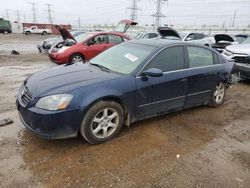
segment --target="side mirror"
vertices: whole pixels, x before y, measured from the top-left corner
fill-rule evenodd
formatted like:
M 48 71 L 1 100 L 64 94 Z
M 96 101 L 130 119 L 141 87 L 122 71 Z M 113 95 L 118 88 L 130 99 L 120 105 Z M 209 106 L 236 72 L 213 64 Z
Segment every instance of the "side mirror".
M 161 77 L 163 74 L 162 70 L 155 68 L 151 68 L 141 73 L 141 76 L 158 77 Z
M 191 41 L 193 39 L 189 37 L 184 40 L 186 41 Z

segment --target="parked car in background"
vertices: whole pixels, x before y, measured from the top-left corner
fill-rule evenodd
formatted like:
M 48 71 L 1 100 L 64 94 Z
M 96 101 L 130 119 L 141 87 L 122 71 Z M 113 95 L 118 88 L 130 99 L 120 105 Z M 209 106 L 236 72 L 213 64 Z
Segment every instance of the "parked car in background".
M 239 34 L 235 35 L 235 37 L 236 40 L 234 40 L 238 42 L 241 43 L 249 37 L 250 37 L 250 35 L 246 34 Z
M 211 46 L 211 42 L 208 36 L 209 35 L 206 35 L 202 33 L 185 32 L 181 32 L 180 35 L 182 39 L 182 41 L 190 42 L 199 44 L 207 46 Z
M 250 37 L 249 37 L 240 44 L 233 45 L 227 46 L 223 52 L 222 53 L 223 56 L 229 60 L 234 61 L 235 61 L 236 65 L 235 68 L 235 72 L 240 72 L 240 77 L 246 79 L 250 79 Z
M 37 47 L 40 53 L 43 52 L 47 53 L 52 46 L 64 41 L 66 39 L 64 39 L 60 36 L 56 37 L 53 37 L 46 39 L 41 43 L 43 44 L 38 44 Z M 70 31 L 70 34 L 74 37 L 75 37 L 84 33 L 86 32 L 84 31 L 76 30 L 78 31 Z M 65 29 L 64 27 L 63 29 Z
M 0 33 L 9 34 L 7 33 L 12 33 L 12 28 L 10 22 L 7 20 L 3 20 L 5 19 L 0 18 Z
M 25 80 L 18 92 L 17 107 L 21 120 L 26 127 L 36 134 L 44 138 L 53 139 L 76 137 L 79 133 L 91 144 L 95 144 L 102 143 L 116 136 L 120 131 L 124 124 L 128 125 L 133 122 L 179 110 L 201 105 L 219 106 L 223 104 L 225 97 L 226 89 L 234 63 L 228 61 L 217 52 L 211 48 L 201 45 L 158 39 L 160 40 L 135 40 L 124 42 L 105 51 L 86 64 L 78 63 L 59 66 L 46 70 L 34 74 Z
M 81 62 L 85 62 L 89 60 L 105 50 L 115 45 L 130 39 L 125 33 L 131 25 L 138 24 L 130 20 L 121 20 L 117 26 L 115 32 L 87 32 L 83 34 L 73 37 L 68 31 L 61 28 L 58 28 L 61 34 L 64 41 L 53 46 L 49 51 L 49 58 L 54 62 L 60 64 Z
M 217 50 L 217 51 L 221 53 L 225 48 L 225 47 L 230 45 L 233 44 L 238 44 L 238 42 L 235 42 L 233 38 L 229 35 L 225 34 L 218 34 L 214 35 L 214 43 L 212 45 L 213 48 Z
M 27 35 L 34 34 L 40 34 L 44 35 L 53 33 L 52 32 L 51 29 L 47 28 L 41 28 L 41 29 L 36 26 L 32 26 L 30 27 L 24 27 L 23 29 L 23 33 Z
M 159 37 L 159 34 L 154 32 L 140 32 L 138 33 L 133 34 L 135 35 L 131 35 L 129 36 L 133 39 L 150 39 L 154 38 Z

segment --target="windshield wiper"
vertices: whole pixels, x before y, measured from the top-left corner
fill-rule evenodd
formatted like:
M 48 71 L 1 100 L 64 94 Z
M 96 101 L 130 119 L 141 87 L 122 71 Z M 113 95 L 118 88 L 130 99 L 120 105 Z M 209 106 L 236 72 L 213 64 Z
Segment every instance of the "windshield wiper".
M 94 63 L 90 63 L 90 65 L 92 65 L 98 67 L 102 70 L 108 72 L 110 72 L 110 69 L 102 65 Z

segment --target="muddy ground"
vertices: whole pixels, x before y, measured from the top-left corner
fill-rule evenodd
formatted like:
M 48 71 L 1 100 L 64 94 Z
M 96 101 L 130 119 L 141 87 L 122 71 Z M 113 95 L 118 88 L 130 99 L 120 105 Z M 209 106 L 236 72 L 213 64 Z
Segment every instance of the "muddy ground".
M 191 109 L 135 123 L 128 128 L 126 126 L 118 137 L 104 144 L 94 146 L 87 144 L 82 137 L 54 141 L 41 139 L 24 128 L 18 117 L 15 105 L 15 94 L 22 81 L 28 76 L 36 71 L 57 65 L 50 62 L 45 54 L 38 54 L 36 43 L 42 40 L 45 36 L 0 35 L 0 119 L 7 118 L 13 119 L 15 123 L 0 128 L 0 187 L 125 187 L 193 187 L 202 188 L 221 187 L 225 188 L 236 187 L 250 187 L 250 82 L 242 82 L 228 90 L 226 101 L 222 107 L 212 108 L 205 106 Z M 10 50 L 14 47 L 21 51 L 21 55 L 10 55 Z M 17 44 L 27 44 L 27 47 L 20 46 Z

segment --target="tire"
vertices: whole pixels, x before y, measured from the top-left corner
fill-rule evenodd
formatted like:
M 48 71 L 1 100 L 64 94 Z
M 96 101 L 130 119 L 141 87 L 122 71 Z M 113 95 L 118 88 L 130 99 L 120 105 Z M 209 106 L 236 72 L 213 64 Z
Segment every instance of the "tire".
M 32 33 L 30 31 L 26 31 L 25 33 L 26 35 L 30 35 Z
M 223 82 L 219 82 L 221 83 L 218 83 L 215 87 L 211 96 L 211 98 L 209 104 L 209 105 L 213 107 L 217 107 L 223 104 L 225 100 L 226 92 L 226 87 L 224 83 Z
M 44 31 L 43 30 L 42 35 L 47 35 L 47 33 L 48 32 Z
M 4 31 L 4 34 L 8 34 L 8 31 Z
M 76 54 L 71 55 L 69 62 L 70 63 L 76 63 L 80 62 L 85 63 L 86 62 L 84 57 L 82 57 L 84 56 L 78 53 L 74 53 Z
M 100 101 L 96 103 L 87 111 L 87 112 L 84 117 L 82 123 L 80 127 L 80 132 L 87 142 L 91 144 L 98 144 L 103 143 L 115 137 L 120 131 L 123 125 L 124 119 L 124 111 L 122 107 L 119 103 L 112 101 Z

